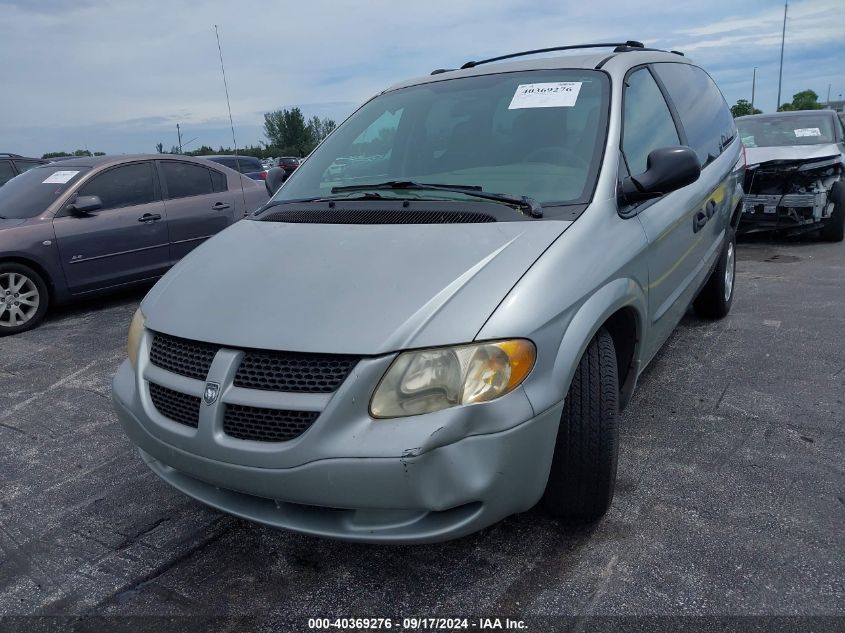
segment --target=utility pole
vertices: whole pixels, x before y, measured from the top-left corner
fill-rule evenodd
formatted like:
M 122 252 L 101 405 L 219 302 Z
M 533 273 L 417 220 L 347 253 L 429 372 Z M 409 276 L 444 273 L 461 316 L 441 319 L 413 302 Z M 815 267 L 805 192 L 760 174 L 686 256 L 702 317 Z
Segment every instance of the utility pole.
M 751 105 L 751 114 L 754 114 L 755 88 L 756 88 L 756 73 L 757 67 L 754 67 L 753 70 L 752 86 Z
M 826 106 L 829 107 L 830 99 L 831 84 L 829 83 L 828 87 L 826 103 Z
M 782 40 L 780 56 L 779 81 L 778 82 L 778 94 L 777 98 L 776 111 L 780 111 L 781 101 L 782 72 L 783 68 L 783 61 L 785 37 L 785 33 L 788 4 L 788 0 L 786 0 L 784 7 L 784 14 L 782 34 Z
M 177 122 L 176 126 L 177 128 L 178 146 L 179 150 L 179 154 L 182 154 L 182 140 L 180 128 L 180 126 Z

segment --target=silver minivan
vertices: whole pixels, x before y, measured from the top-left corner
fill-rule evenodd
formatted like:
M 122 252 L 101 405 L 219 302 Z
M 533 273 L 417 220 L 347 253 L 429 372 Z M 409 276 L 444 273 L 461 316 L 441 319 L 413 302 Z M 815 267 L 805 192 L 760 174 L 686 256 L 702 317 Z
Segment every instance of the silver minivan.
M 601 49 L 598 54 L 511 60 L 547 49 L 476 62 L 395 85 L 366 102 L 320 145 L 262 209 L 203 244 L 166 274 L 144 299 L 130 326 L 128 355 L 113 380 L 113 400 L 120 422 L 150 468 L 173 487 L 215 508 L 268 525 L 326 537 L 369 542 L 431 542 L 465 535 L 542 502 L 549 512 L 569 520 L 593 521 L 609 510 L 616 479 L 619 411 L 629 402 L 638 377 L 691 305 L 706 318 L 725 317 L 734 298 L 735 230 L 741 208 L 744 163 L 735 127 L 723 97 L 709 75 L 679 53 L 650 50 L 638 42 L 571 47 Z

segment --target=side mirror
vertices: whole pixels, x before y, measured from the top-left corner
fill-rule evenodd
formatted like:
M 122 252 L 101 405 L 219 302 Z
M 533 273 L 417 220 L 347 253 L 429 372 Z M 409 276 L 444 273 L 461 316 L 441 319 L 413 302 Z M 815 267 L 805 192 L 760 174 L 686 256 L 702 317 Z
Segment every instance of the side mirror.
M 273 196 L 283 184 L 287 177 L 285 170 L 279 167 L 274 167 L 267 171 L 267 175 L 265 181 L 265 186 L 270 196 Z
M 638 175 L 629 177 L 622 182 L 620 196 L 625 203 L 633 203 L 658 197 L 686 186 L 696 181 L 700 176 L 701 168 L 697 155 L 691 148 L 684 146 L 670 146 L 654 150 L 648 155 L 646 171 Z
M 101 199 L 97 196 L 77 196 L 73 203 L 70 205 L 70 209 L 73 213 L 82 214 L 86 214 L 101 209 L 103 205 Z

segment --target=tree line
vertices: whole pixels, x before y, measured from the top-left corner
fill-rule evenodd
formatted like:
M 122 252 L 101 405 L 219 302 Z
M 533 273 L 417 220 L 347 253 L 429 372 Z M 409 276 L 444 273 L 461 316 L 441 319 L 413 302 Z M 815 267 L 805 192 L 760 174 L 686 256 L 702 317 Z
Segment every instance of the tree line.
M 49 152 L 42 155 L 41 159 L 51 159 L 65 157 L 80 157 L 101 156 L 105 155 L 105 152 L 97 151 L 93 153 L 86 149 L 78 149 L 71 153 L 63 151 Z
M 251 145 L 235 149 L 221 146 L 217 149 L 204 144 L 197 149 L 185 151 L 173 144 L 168 152 L 160 141 L 156 146 L 156 152 L 197 156 L 224 154 L 236 154 L 252 156 L 260 159 L 283 156 L 305 157 L 336 127 L 336 122 L 331 119 L 314 116 L 307 120 L 299 108 L 295 108 L 278 110 L 264 114 L 264 133 L 269 142 L 258 145 Z
M 783 104 L 778 107 L 778 111 L 791 111 L 825 109 L 826 105 L 818 102 L 818 95 L 812 90 L 808 89 L 799 92 L 793 95 L 792 101 Z M 734 118 L 754 114 L 761 114 L 763 111 L 755 107 L 746 99 L 739 99 L 730 109 Z
M 337 123 L 331 119 L 314 116 L 307 121 L 299 108 L 295 107 L 290 109 L 278 110 L 264 114 L 264 131 L 269 143 L 268 147 L 278 148 L 278 152 L 270 155 L 291 155 L 301 157 L 308 155 L 325 137 L 335 129 Z

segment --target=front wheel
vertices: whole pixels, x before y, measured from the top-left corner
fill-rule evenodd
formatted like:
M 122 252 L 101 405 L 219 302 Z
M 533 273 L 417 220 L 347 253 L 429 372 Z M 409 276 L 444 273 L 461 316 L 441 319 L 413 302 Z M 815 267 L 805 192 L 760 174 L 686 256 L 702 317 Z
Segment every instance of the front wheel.
M 591 521 L 601 518 L 609 508 L 614 494 L 618 454 L 618 429 L 617 425 L 619 389 L 616 355 L 612 337 L 605 329 L 601 329 L 592 340 L 580 361 L 567 394 L 559 426 L 551 469 L 543 498 L 543 504 L 552 515 L 572 520 Z
M 0 263 L 0 336 L 14 334 L 28 330 L 39 324 L 44 317 L 48 306 L 49 298 L 46 283 L 39 274 L 27 266 L 13 262 L 8 263 Z
M 719 319 L 725 317 L 729 312 L 733 301 L 736 269 L 736 237 L 733 229 L 728 227 L 728 234 L 722 249 L 719 260 L 710 277 L 692 304 L 698 316 L 709 319 Z

